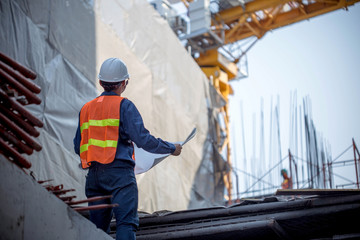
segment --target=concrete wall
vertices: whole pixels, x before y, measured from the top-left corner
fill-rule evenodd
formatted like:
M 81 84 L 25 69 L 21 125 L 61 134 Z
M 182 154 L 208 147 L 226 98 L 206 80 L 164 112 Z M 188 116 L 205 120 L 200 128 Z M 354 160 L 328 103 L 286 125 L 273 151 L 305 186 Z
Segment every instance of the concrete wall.
M 72 209 L 66 204 L 35 181 L 21 169 L 0 155 L 0 223 L 0 239 L 9 240 L 23 240 L 28 240 L 71 239 L 85 239 L 89 240 L 94 239 L 113 239 L 101 230 L 97 229 L 96 226 L 87 219 Z

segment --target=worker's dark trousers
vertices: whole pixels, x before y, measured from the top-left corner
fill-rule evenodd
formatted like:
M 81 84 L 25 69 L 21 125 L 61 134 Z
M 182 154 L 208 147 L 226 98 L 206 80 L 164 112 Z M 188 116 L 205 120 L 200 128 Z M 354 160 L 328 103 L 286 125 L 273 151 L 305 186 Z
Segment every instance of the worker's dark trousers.
M 113 209 L 108 209 L 94 210 L 90 211 L 90 220 L 99 228 L 100 228 L 106 232 L 110 232 L 110 222 L 114 213 L 116 220 L 116 240 L 125 239 L 136 239 L 136 230 L 139 221 L 137 213 L 138 201 L 138 191 L 134 171 L 134 165 L 130 161 L 116 160 L 114 162 L 105 165 L 97 163 L 93 163 L 89 170 L 86 180 L 86 195 L 88 198 L 96 196 L 112 195 L 112 198 L 91 203 L 89 205 L 117 203 L 120 206 Z

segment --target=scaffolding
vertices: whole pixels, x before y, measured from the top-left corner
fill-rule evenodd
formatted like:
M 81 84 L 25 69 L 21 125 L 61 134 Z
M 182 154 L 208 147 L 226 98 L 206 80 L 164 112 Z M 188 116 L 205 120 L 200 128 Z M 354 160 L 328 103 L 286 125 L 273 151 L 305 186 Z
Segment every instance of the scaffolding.
M 281 188 L 280 170 L 288 168 L 289 176 L 292 181 L 292 189 L 339 189 L 360 188 L 359 178 L 360 174 L 360 154 L 356 142 L 352 138 L 352 143 L 347 148 L 334 158 L 332 157 L 331 148 L 323 136 L 317 130 L 314 122 L 312 118 L 311 107 L 311 101 L 309 97 L 305 97 L 302 102 L 302 106 L 297 106 L 296 97 L 296 91 L 291 96 L 290 104 L 289 145 L 288 150 L 286 155 L 281 155 L 280 127 L 278 115 L 279 115 L 279 107 L 277 104 L 274 109 L 271 102 L 270 123 L 270 137 L 268 159 L 265 158 L 264 135 L 264 124 L 262 120 L 260 122 L 260 148 L 259 158 L 255 156 L 255 149 L 253 149 L 252 157 L 250 159 L 244 150 L 243 156 L 238 156 L 234 153 L 236 160 L 240 166 L 232 166 L 232 171 L 236 181 L 236 185 L 232 196 L 233 202 L 227 201 L 226 204 L 230 205 L 235 202 L 239 202 L 240 199 L 248 197 L 258 197 L 271 195 L 275 191 Z M 336 172 L 334 168 L 340 169 L 342 167 L 347 167 L 347 172 L 351 172 L 350 176 L 345 176 Z M 344 154 L 353 152 L 353 159 L 346 158 Z M 244 128 L 242 128 L 243 144 L 250 141 L 244 137 Z M 262 104 L 260 112 L 262 119 L 263 119 L 264 110 Z M 243 181 L 242 188 L 239 187 L 239 180 Z M 243 125 L 244 120 L 241 114 L 241 125 Z M 338 184 L 340 179 L 344 184 Z

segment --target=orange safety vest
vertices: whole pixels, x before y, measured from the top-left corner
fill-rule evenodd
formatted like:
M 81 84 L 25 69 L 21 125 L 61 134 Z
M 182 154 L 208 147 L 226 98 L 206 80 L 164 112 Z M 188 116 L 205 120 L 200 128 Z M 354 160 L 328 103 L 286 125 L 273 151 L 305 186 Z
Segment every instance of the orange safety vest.
M 281 185 L 282 189 L 292 189 L 292 180 L 289 178 L 286 179 L 285 178 Z
M 104 164 L 108 164 L 114 161 L 119 137 L 120 113 L 120 105 L 123 99 L 123 97 L 111 95 L 109 96 L 100 96 L 89 102 L 84 105 L 80 112 L 80 130 L 81 134 L 80 151 L 80 157 L 83 168 L 88 168 L 94 160 L 95 161 Z

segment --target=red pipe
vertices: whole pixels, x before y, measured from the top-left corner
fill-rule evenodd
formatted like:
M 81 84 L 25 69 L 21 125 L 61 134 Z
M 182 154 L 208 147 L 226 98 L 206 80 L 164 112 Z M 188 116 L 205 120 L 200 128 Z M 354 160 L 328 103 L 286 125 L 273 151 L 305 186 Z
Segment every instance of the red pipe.
M 63 185 L 62 184 L 60 185 L 55 186 L 51 185 L 47 185 L 43 186 L 49 191 L 52 191 L 59 190 L 63 189 Z
M 28 89 L 33 92 L 37 94 L 41 92 L 41 88 L 37 85 L 30 81 L 22 75 L 20 74 L 4 63 L 0 61 L 0 68 L 1 68 L 10 75 L 17 80 Z
M 15 69 L 17 70 L 26 77 L 31 79 L 35 79 L 36 77 L 36 73 L 29 69 L 24 66 L 18 62 L 12 59 L 1 52 L 0 53 L 0 59 L 4 62 L 11 66 Z
M 11 134 L 1 127 L 0 128 L 0 136 L 5 140 L 6 140 L 10 142 L 18 149 L 19 153 L 25 153 L 29 155 L 30 155 L 33 153 L 33 149 L 28 146 Z
M 27 118 L 29 122 L 35 126 L 39 127 L 43 127 L 43 123 L 39 119 L 35 117 L 28 111 L 19 103 L 11 98 L 0 88 L 0 98 L 4 100 L 8 105 L 8 106 L 12 108 L 18 112 L 25 118 Z
M 12 148 L 1 138 L 0 137 L 0 141 L 1 151 L 5 153 L 7 158 L 10 157 L 12 157 L 16 163 L 17 163 L 22 167 L 27 169 L 31 167 L 31 163 L 19 154 L 16 150 Z
M 95 205 L 86 207 L 75 207 L 73 208 L 74 210 L 79 212 L 81 211 L 92 210 L 96 210 L 100 209 L 109 208 L 117 207 L 120 205 L 116 204 L 97 204 L 99 205 Z
M 41 103 L 41 99 L 39 98 L 33 93 L 28 89 L 26 88 L 20 83 L 10 75 L 2 69 L 0 67 L 0 78 L 5 82 L 9 84 L 17 91 L 26 97 L 29 103 L 39 104 Z
M 19 126 L 25 131 L 31 135 L 31 136 L 38 137 L 40 134 L 35 128 L 19 116 L 12 111 L 8 109 L 1 104 L 0 105 L 0 109 L 2 113 L 3 113 L 11 119 Z
M 70 201 L 74 198 L 76 198 L 76 196 L 71 196 L 61 197 L 57 196 L 58 198 L 64 201 Z
M 69 202 L 65 202 L 69 205 L 81 204 L 82 203 L 91 202 L 107 199 L 112 197 L 112 195 L 107 195 L 109 196 L 104 196 L 94 197 L 83 200 L 75 201 L 71 202 L 71 201 Z
M 56 190 L 50 191 L 56 195 L 60 195 L 64 194 L 68 192 L 75 191 L 75 189 L 65 189 L 61 190 Z
M 15 135 L 22 139 L 30 146 L 37 151 L 40 151 L 42 148 L 42 146 L 34 140 L 33 140 L 31 136 L 26 133 L 25 131 L 20 128 L 14 123 L 1 113 L 0 114 L 0 122 L 1 122 L 8 128 L 13 131 Z
M 47 182 L 53 181 L 53 179 L 48 179 L 50 180 L 41 180 L 37 182 L 40 184 Z

